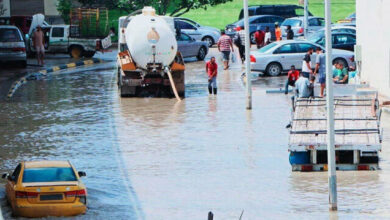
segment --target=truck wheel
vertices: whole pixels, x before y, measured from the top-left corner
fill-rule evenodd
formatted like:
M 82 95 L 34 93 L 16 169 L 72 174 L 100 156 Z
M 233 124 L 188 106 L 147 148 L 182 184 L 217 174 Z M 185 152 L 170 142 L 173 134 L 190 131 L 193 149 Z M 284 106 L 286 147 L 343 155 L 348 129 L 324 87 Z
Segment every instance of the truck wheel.
M 83 48 L 79 46 L 72 46 L 71 48 L 70 46 L 69 53 L 72 58 L 78 58 L 82 57 L 83 53 Z
M 96 51 L 86 51 L 85 53 L 84 51 L 84 55 L 86 58 L 90 58 L 94 56 L 95 52 Z

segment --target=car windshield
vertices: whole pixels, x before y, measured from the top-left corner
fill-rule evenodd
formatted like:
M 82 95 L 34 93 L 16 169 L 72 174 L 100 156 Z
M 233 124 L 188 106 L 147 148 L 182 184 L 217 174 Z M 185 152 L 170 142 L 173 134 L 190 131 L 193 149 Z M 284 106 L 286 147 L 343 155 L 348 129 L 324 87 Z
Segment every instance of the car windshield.
M 266 52 L 272 48 L 278 45 L 276 44 L 278 43 L 273 43 L 269 44 L 259 49 L 258 52 L 262 53 Z
M 321 32 L 313 33 L 313 34 L 309 36 L 307 40 L 314 43 L 318 43 L 319 42 L 323 39 L 324 35 L 324 31 L 319 31 Z
M 71 167 L 46 167 L 42 168 L 30 168 L 24 169 L 23 178 L 23 183 L 42 182 L 52 182 L 73 181 L 77 181 L 77 179 L 73 170 Z
M 22 39 L 17 29 L 11 28 L 0 28 L 0 42 L 21 42 L 22 40 Z
M 244 26 L 244 19 L 242 19 L 234 23 L 235 26 Z
M 282 24 L 282 26 L 285 26 L 290 25 L 292 27 L 297 27 L 301 26 L 302 22 L 301 20 L 293 19 L 286 19 Z

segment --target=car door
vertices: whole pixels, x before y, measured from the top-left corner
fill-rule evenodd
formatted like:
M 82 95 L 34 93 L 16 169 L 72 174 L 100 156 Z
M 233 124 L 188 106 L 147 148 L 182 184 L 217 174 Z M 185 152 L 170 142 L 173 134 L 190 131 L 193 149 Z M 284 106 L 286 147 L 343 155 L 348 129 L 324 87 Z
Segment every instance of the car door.
M 52 52 L 63 52 L 67 50 L 67 43 L 68 45 L 67 38 L 67 34 L 65 28 L 66 27 L 53 27 L 51 28 L 50 37 L 50 46 L 49 51 Z
M 181 30 L 181 32 L 187 34 L 193 38 L 197 40 L 202 40 L 202 34 L 197 27 L 196 27 L 190 23 L 186 21 L 180 20 L 177 21 L 177 22 Z
M 6 194 L 8 198 L 11 205 L 14 204 L 15 200 L 15 188 L 17 184 L 20 175 L 22 164 L 21 166 L 20 162 L 13 172 L 9 177 L 6 184 L 5 189 L 6 187 Z
M 296 61 L 298 59 L 299 55 L 297 51 L 296 45 L 293 43 L 289 43 L 281 46 L 279 48 L 275 50 L 274 55 L 278 55 L 278 59 L 282 66 L 283 70 L 285 70 L 290 69 L 291 65 L 295 65 L 297 64 Z
M 191 37 L 189 35 L 182 33 L 178 38 L 177 36 L 178 50 L 182 55 L 184 57 L 190 57 L 191 55 Z
M 315 62 L 316 56 L 315 52 L 316 48 L 316 45 L 308 43 L 297 43 L 297 47 L 298 55 L 295 62 L 297 63 L 296 68 L 297 69 L 302 69 L 302 65 L 303 59 L 309 48 L 311 48 L 313 49 L 313 53 L 311 56 L 311 67 L 314 68 L 315 66 Z

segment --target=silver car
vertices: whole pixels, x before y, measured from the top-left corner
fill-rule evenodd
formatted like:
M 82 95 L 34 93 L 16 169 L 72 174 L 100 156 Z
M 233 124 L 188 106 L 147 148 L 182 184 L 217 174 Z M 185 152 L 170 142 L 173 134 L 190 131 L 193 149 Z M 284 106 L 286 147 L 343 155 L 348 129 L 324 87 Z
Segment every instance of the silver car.
M 285 19 L 284 22 L 281 24 L 282 36 L 285 40 L 287 35 L 286 29 L 289 24 L 294 33 L 294 38 L 300 37 L 304 35 L 304 27 L 303 29 L 304 21 L 304 17 L 294 17 L 292 18 Z M 325 25 L 325 23 L 324 18 L 319 17 L 309 16 L 308 19 L 308 33 L 316 32 L 317 30 L 322 29 Z
M 313 48 L 315 50 L 318 46 L 324 50 L 322 46 L 313 43 L 306 40 L 286 40 L 272 43 L 256 51 L 252 51 L 250 56 L 251 64 L 251 70 L 256 71 L 263 72 L 270 76 L 279 76 L 282 72 L 286 72 L 290 69 L 291 65 L 295 65 L 296 69 L 301 69 L 302 67 L 303 59 L 309 48 Z M 332 49 L 332 62 L 341 62 L 347 67 L 354 65 L 353 60 L 354 53 L 349 51 L 336 49 Z M 311 66 L 314 67 L 315 63 L 316 53 L 314 51 L 311 58 Z
M 213 45 L 217 42 L 221 35 L 220 31 L 216 28 L 212 27 L 204 26 L 201 25 L 196 22 L 186 18 L 175 18 L 175 24 L 181 31 L 182 32 L 189 35 L 193 38 L 198 41 L 204 41 L 208 43 L 208 47 L 214 46 Z
M 17 27 L 9 25 L 3 25 L 5 26 L 0 26 L 0 61 L 15 61 L 20 62 L 21 66 L 25 67 L 27 63 L 26 49 L 24 40 L 20 31 Z
M 200 60 L 204 60 L 208 52 L 208 46 L 207 42 L 202 41 L 198 41 L 193 38 L 185 33 L 181 33 L 180 36 L 177 36 L 178 50 L 181 54 L 182 54 L 183 58 L 192 57 L 196 57 L 200 62 Z

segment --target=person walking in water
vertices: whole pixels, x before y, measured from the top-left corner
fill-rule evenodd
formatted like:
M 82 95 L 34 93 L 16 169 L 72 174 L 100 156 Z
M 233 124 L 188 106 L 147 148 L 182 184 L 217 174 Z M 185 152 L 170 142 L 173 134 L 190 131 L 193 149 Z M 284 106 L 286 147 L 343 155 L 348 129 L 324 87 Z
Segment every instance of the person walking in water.
M 33 45 L 36 51 L 37 60 L 38 64 L 39 65 L 43 66 L 44 64 L 44 55 L 45 51 L 44 44 L 44 34 L 40 26 L 38 25 L 32 37 L 33 37 Z
M 231 38 L 230 37 L 226 35 L 224 30 L 221 31 L 222 36 L 219 39 L 217 44 L 218 46 L 218 50 L 222 53 L 224 66 L 224 70 L 228 69 L 229 67 L 230 51 L 234 52 L 234 50 Z
M 239 33 L 239 35 L 241 42 L 241 46 L 239 48 L 240 57 L 243 64 L 245 60 L 245 33 L 245 31 L 243 27 L 238 33 Z
M 215 57 L 211 57 L 210 62 L 209 60 L 206 64 L 206 70 L 208 77 L 208 88 L 209 94 L 215 93 L 213 94 L 216 95 L 217 95 L 217 82 L 216 80 L 217 76 L 217 72 L 218 66 L 216 62 L 215 61 Z
M 282 33 L 280 27 L 279 28 L 279 24 L 277 21 L 275 24 L 275 31 L 276 41 L 281 41 L 282 37 L 281 39 L 282 36 Z

